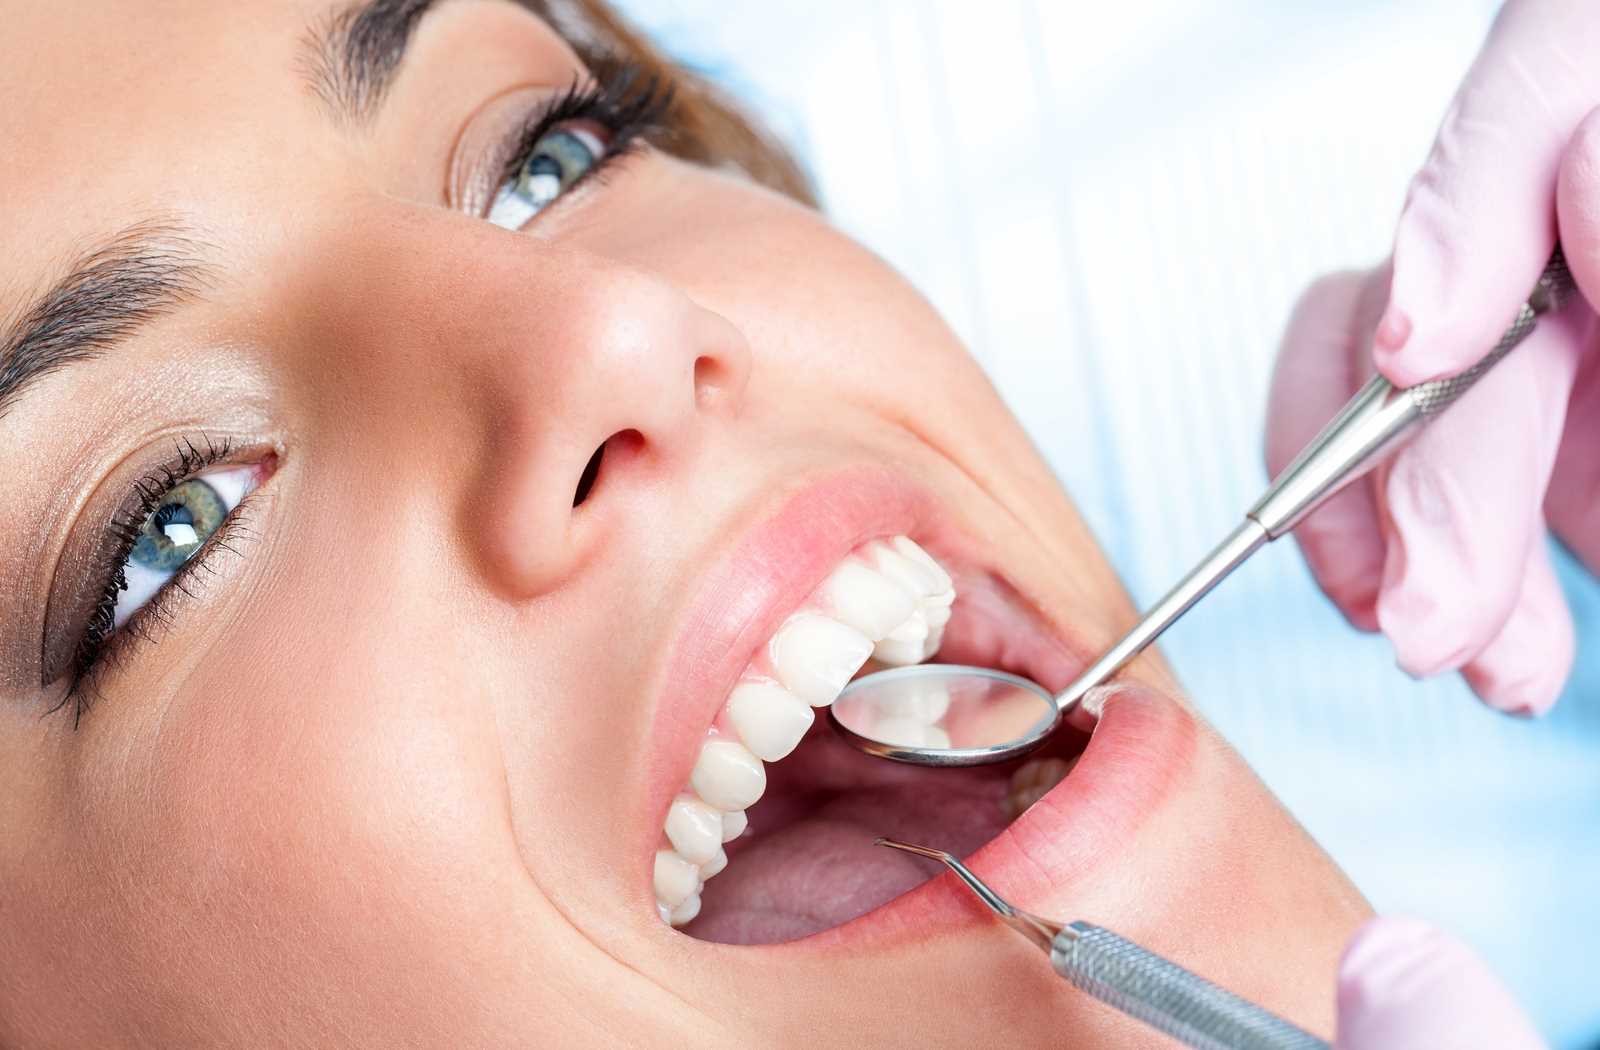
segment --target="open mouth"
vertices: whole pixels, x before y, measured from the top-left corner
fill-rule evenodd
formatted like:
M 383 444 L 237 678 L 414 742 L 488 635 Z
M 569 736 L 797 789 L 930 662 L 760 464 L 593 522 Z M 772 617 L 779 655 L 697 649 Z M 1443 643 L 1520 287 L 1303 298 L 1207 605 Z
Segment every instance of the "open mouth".
M 867 914 L 938 873 L 872 844 L 878 834 L 908 839 L 967 856 L 989 842 L 1068 775 L 1089 737 L 1065 726 L 1038 752 L 1013 762 L 969 769 L 935 769 L 895 764 L 861 754 L 839 738 L 819 715 L 853 677 L 873 670 L 937 659 L 1012 671 L 1059 690 L 1082 666 L 1005 580 L 950 550 L 931 555 L 904 535 L 873 540 L 852 550 L 756 651 L 701 743 L 694 769 L 668 809 L 652 872 L 660 918 L 699 939 L 734 944 L 770 944 L 805 938 Z

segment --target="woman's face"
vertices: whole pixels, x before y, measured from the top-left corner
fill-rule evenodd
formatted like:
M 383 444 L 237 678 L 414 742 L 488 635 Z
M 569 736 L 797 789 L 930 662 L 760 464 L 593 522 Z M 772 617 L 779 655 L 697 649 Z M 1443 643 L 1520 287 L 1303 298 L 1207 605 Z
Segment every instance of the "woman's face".
M 883 633 L 886 660 L 917 659 L 942 620 L 939 575 L 883 539 L 909 536 L 955 577 L 943 655 L 1017 670 L 1059 687 L 1128 621 L 1131 610 L 1092 538 L 971 359 L 904 281 L 813 213 L 740 178 L 639 149 L 592 168 L 646 110 L 645 85 L 609 74 L 602 98 L 568 98 L 554 126 L 523 131 L 585 72 L 550 26 L 500 0 L 382 1 L 338 17 L 320 0 L 213 3 L 8 3 L 0 49 L 0 202 L 0 662 L 0 1045 L 157 1045 L 942 1044 L 1145 1044 L 1147 1034 L 1057 982 L 1037 952 L 982 912 L 919 860 L 870 845 L 885 833 L 959 851 L 1022 907 L 1115 928 L 1325 1033 L 1337 952 L 1365 905 L 1151 661 L 1133 674 L 1152 690 L 1114 697 L 1075 771 L 1011 824 L 1053 763 L 969 774 L 891 768 L 842 749 L 818 720 L 791 757 L 761 764 L 787 746 Z M 747 832 L 715 850 L 758 788 Z

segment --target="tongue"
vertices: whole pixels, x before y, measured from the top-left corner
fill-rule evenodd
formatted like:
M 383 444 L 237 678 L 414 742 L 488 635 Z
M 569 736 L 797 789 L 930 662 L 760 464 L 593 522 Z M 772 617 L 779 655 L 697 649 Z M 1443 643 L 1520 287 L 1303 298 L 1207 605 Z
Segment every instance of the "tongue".
M 939 873 L 935 866 L 912 856 L 872 845 L 878 835 L 930 845 L 965 857 L 998 834 L 1009 822 L 1001 804 L 1007 788 L 1007 774 L 997 770 L 930 770 L 897 766 L 854 753 L 827 737 L 810 742 L 772 770 L 803 781 L 769 784 L 769 796 L 749 813 L 753 837 L 731 845 L 729 866 L 707 886 L 701 915 L 684 931 L 703 940 L 743 944 L 775 943 L 797 939 L 841 924 L 887 902 Z

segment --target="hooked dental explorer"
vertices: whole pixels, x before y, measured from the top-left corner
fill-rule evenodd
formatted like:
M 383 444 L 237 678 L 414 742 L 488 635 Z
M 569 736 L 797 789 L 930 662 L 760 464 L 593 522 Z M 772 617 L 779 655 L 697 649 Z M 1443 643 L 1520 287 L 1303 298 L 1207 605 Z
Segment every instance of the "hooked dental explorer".
M 924 663 L 866 675 L 849 684 L 828 711 L 831 723 L 849 743 L 870 754 L 897 761 L 936 766 L 976 765 L 1013 759 L 1043 744 L 1088 693 L 1133 659 L 1233 571 L 1268 542 L 1283 537 L 1335 493 L 1362 476 L 1460 398 L 1531 333 L 1542 316 L 1560 309 L 1575 289 L 1559 244 L 1533 290 L 1493 349 L 1462 374 L 1398 389 L 1380 375 L 1375 375 L 1273 481 L 1235 530 L 1144 614 L 1126 634 L 1058 694 L 1029 679 L 985 668 Z M 927 723 L 907 736 L 907 712 L 920 712 Z M 930 695 L 957 698 L 930 705 Z
M 879 837 L 875 844 L 931 858 L 945 864 L 1002 920 L 1048 954 L 1054 971 L 1080 990 L 1196 1050 L 1328 1050 L 1328 1044 L 1300 1028 L 1105 929 L 1083 922 L 1060 923 L 1021 911 L 1005 901 L 955 857 L 944 851 Z

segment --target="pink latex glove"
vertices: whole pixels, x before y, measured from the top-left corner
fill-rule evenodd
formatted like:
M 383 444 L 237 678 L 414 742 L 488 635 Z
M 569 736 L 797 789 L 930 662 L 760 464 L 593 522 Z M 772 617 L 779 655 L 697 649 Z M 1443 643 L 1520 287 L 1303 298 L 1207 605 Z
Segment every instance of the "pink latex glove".
M 1465 945 L 1416 919 L 1382 917 L 1367 922 L 1346 948 L 1338 977 L 1336 1050 L 1401 1050 L 1407 1048 L 1522 1050 L 1546 1046 L 1500 982 L 1483 965 Z
M 1390 262 L 1367 274 L 1333 274 L 1305 293 L 1290 323 L 1273 381 L 1266 445 L 1268 469 L 1275 474 L 1376 368 L 1400 387 L 1459 372 L 1490 350 L 1536 282 L 1559 234 L 1583 300 L 1542 321 L 1534 335 L 1388 465 L 1344 492 L 1301 525 L 1295 535 L 1319 584 L 1355 626 L 1388 635 L 1401 668 L 1418 677 L 1459 669 L 1482 699 L 1507 712 L 1540 713 L 1554 702 L 1570 670 L 1574 631 L 1544 545 L 1546 522 L 1594 572 L 1600 559 L 1600 362 L 1589 350 L 1597 329 L 1591 303 L 1600 303 L 1600 6 L 1590 0 L 1509 0 L 1447 113 L 1430 156 L 1413 181 L 1399 222 Z

